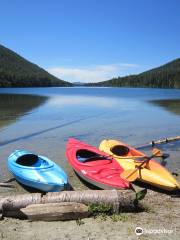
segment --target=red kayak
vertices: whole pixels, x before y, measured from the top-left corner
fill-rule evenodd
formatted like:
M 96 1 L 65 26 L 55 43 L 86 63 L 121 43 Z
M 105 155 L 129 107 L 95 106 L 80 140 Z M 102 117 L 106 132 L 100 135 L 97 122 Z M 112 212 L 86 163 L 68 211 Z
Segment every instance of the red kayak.
M 81 178 L 90 183 L 102 189 L 126 189 L 131 187 L 130 183 L 119 176 L 124 170 L 116 161 L 114 158 L 92 146 L 72 138 L 70 138 L 67 144 L 66 152 L 66 156 L 69 162 L 75 171 Z

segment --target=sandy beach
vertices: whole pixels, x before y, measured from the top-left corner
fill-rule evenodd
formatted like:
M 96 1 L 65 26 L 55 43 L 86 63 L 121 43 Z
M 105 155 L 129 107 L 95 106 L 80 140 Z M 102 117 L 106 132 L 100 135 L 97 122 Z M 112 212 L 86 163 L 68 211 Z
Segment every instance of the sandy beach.
M 101 215 L 95 218 L 93 217 L 88 218 L 77 221 L 64 221 L 44 222 L 42 221 L 32 222 L 28 220 L 21 220 L 9 218 L 5 218 L 0 221 L 0 239 L 15 240 L 33 239 L 44 240 L 72 239 L 76 240 L 81 239 L 86 239 L 93 240 L 97 239 L 101 240 L 108 239 L 151 239 L 179 239 L 180 235 L 180 223 L 179 219 L 180 213 L 180 206 L 179 195 L 175 194 L 175 195 L 164 193 L 149 189 L 145 198 L 141 203 L 144 207 L 144 211 L 135 213 L 121 213 L 118 215 L 107 216 Z M 71 168 L 68 168 L 69 179 L 74 189 L 89 189 L 78 178 L 72 170 Z M 13 182 L 15 189 L 10 189 L 0 188 L 1 196 L 13 195 L 28 192 L 17 183 Z M 172 157 L 168 160 L 173 162 L 174 157 L 177 158 L 179 148 L 179 144 L 175 144 L 177 152 L 174 147 L 168 151 Z M 136 236 L 135 229 L 140 226 L 144 232 L 141 236 Z M 143 187 L 133 184 L 137 191 Z M 176 167 L 172 165 L 176 173 L 179 173 Z M 176 179 L 180 180 L 179 175 Z
M 70 240 L 86 239 L 92 240 L 99 239 L 101 240 L 106 239 L 137 239 L 137 235 L 135 233 L 135 229 L 140 226 L 144 232 L 138 239 L 179 239 L 180 233 L 180 223 L 179 219 L 180 211 L 180 205 L 179 198 L 169 196 L 165 194 L 159 193 L 149 190 L 147 195 L 143 202 L 144 206 L 146 206 L 144 212 L 134 213 L 122 213 L 118 215 L 108 216 L 99 216 L 95 218 L 93 217 L 80 220 L 79 222 L 75 221 L 65 221 L 43 222 L 44 221 L 31 222 L 27 220 L 21 220 L 9 218 L 0 221 L 0 239 L 14 240 L 19 239 L 19 240 L 28 239 L 26 240 L 35 239 L 45 239 L 49 240 L 64 239 Z

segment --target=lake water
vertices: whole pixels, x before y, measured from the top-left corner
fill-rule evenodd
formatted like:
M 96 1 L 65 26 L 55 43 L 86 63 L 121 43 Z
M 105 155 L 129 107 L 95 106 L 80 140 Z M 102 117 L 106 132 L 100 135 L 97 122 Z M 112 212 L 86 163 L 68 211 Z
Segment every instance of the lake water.
M 6 163 L 8 155 L 15 149 L 26 149 L 47 156 L 63 166 L 67 171 L 68 167 L 65 158 L 65 150 L 66 142 L 70 136 L 97 146 L 102 139 L 109 138 L 120 139 L 134 146 L 148 142 L 156 139 L 180 135 L 180 90 L 160 89 L 114 88 L 85 88 L 28 88 L 0 89 L 0 157 L 1 165 L 0 178 L 3 179 L 7 177 L 8 172 L 6 168 Z

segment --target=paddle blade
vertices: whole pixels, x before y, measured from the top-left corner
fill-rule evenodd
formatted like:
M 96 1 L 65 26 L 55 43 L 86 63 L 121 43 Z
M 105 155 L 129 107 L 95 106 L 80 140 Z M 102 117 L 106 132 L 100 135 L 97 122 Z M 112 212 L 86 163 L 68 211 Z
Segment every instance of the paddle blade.
M 163 160 L 164 160 L 170 156 L 169 154 L 165 153 L 161 156 Z
M 156 148 L 155 148 L 152 150 L 153 156 L 160 157 L 163 155 L 160 149 Z
M 128 169 L 130 170 L 125 170 L 125 171 L 121 173 L 120 177 L 130 182 L 132 182 L 136 180 L 139 176 L 139 174 L 137 170 L 135 169 Z

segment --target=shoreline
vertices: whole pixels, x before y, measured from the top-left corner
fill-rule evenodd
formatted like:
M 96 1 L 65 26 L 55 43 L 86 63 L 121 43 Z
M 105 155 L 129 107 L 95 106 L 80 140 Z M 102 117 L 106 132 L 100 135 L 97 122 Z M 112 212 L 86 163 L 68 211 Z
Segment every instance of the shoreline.
M 65 91 L 66 98 L 60 97 L 59 105 L 51 105 L 45 104 L 33 109 L 33 114 L 23 116 L 15 123 L 4 127 L 1 132 L 1 141 L 5 142 L 18 138 L 19 140 L 10 143 L 1 147 L 1 153 L 0 157 L 1 163 L 1 181 L 6 180 L 11 177 L 6 168 L 6 160 L 9 154 L 16 149 L 27 149 L 34 152 L 48 157 L 60 165 L 66 172 L 69 177 L 69 181 L 75 190 L 88 189 L 78 178 L 72 169 L 67 163 L 65 156 L 65 150 L 66 142 L 68 137 L 75 137 L 80 140 L 89 142 L 91 144 L 98 146 L 99 140 L 107 137 L 120 138 L 132 145 L 139 145 L 154 139 L 163 138 L 163 133 L 166 137 L 178 135 L 178 128 L 175 124 L 179 117 L 174 115 L 163 109 L 146 104 L 144 105 L 144 100 L 142 91 L 135 105 L 133 104 L 137 97 L 136 93 L 128 105 L 124 105 L 128 93 L 121 92 L 114 90 L 109 96 L 108 101 L 115 96 L 119 102 L 113 102 L 116 106 L 111 108 L 97 107 L 89 98 L 87 104 L 88 108 L 83 105 L 67 105 L 66 100 L 71 96 Z M 177 197 L 172 198 L 168 195 L 154 191 L 148 189 L 148 194 L 146 198 L 147 207 L 145 212 L 137 213 L 123 213 L 113 219 L 101 216 L 97 218 L 90 218 L 84 219 L 78 223 L 75 221 L 57 222 L 31 222 L 27 220 L 7 219 L 0 221 L 0 239 L 13 240 L 33 240 L 44 240 L 44 235 L 47 239 L 56 240 L 63 239 L 67 240 L 74 239 L 102 240 L 137 239 L 135 232 L 135 227 L 141 227 L 145 230 L 155 230 L 162 229 L 173 230 L 173 233 L 162 233 L 156 234 L 150 233 L 140 236 L 141 240 L 152 239 L 165 240 L 170 238 L 174 240 L 179 239 L 180 235 L 179 229 L 180 229 L 179 217 L 180 213 L 180 204 Z M 170 157 L 167 162 L 167 166 L 170 171 L 174 171 L 179 174 L 178 179 L 180 182 L 180 164 L 179 157 L 180 143 L 171 143 L 160 146 L 164 152 L 170 153 Z M 11 194 L 26 193 L 26 190 L 17 183 L 15 183 L 16 189 L 8 189 L 0 188 L 0 197 Z M 137 120 L 133 116 L 138 106 L 144 106 L 145 114 L 143 121 L 139 123 L 139 120 L 134 124 L 133 120 Z M 73 125 L 69 124 L 64 128 L 60 125 L 68 123 L 69 119 L 74 114 L 74 121 L 81 116 L 85 121 Z M 147 133 L 147 128 L 157 114 L 161 116 L 157 125 L 153 125 L 153 129 L 150 129 Z M 49 92 L 43 94 L 50 97 L 58 94 L 59 89 L 55 88 Z M 171 96 L 171 90 L 164 90 L 159 97 L 163 98 L 167 97 L 166 93 L 169 92 L 168 96 Z M 93 119 L 89 117 L 94 114 L 94 110 L 103 115 Z M 131 128 L 131 124 L 127 125 L 129 118 L 137 128 Z M 163 125 L 164 117 L 169 117 L 168 124 Z M 117 107 L 122 105 L 122 110 L 117 116 Z M 149 115 L 154 117 L 148 120 L 148 110 L 153 110 Z M 111 128 L 106 129 L 110 122 L 113 123 Z M 107 91 L 103 89 L 103 94 L 98 95 L 99 98 Z M 155 90 L 156 94 L 153 96 L 157 97 L 159 90 Z M 86 90 L 88 97 L 93 95 Z M 33 91 L 27 92 L 24 94 L 33 94 Z M 88 110 L 90 111 L 87 116 L 84 112 Z M 78 89 L 77 95 L 83 93 Z M 124 103 L 121 105 L 121 101 L 124 96 Z M 34 91 L 39 95 L 42 91 Z M 45 134 L 37 134 L 43 130 Z M 58 127 L 53 130 L 49 131 L 52 127 Z M 63 99 L 66 105 L 61 105 Z M 173 91 L 174 94 L 177 98 L 177 93 Z M 31 133 L 36 133 L 33 137 Z M 68 111 L 64 110 L 67 106 Z M 143 111 L 140 109 L 140 115 Z M 23 136 L 29 136 L 27 139 Z M 107 114 L 103 114 L 106 110 Z M 124 117 L 122 120 L 122 113 Z
M 129 239 L 136 240 L 138 236 L 135 233 L 135 229 L 138 227 L 142 228 L 145 233 L 138 237 L 141 239 L 164 240 L 169 239 L 178 240 L 180 235 L 180 223 L 179 219 L 180 213 L 180 205 L 179 196 L 168 194 L 154 190 L 148 189 L 147 195 L 141 203 L 145 208 L 144 212 L 125 213 L 121 213 L 112 217 L 101 215 L 95 218 L 93 217 L 83 219 L 79 221 L 72 220 L 70 221 L 63 221 L 45 222 L 41 221 L 33 222 L 26 220 L 21 220 L 9 218 L 0 221 L 0 239 L 11 240 L 23 240 L 25 239 L 30 240 L 34 239 L 43 240 L 45 235 L 47 239 L 52 240 L 63 239 L 68 240 L 72 239 L 76 240 L 80 239 L 105 240 L 113 239 L 114 240 Z M 70 181 L 75 190 L 88 189 L 88 187 L 81 182 L 70 166 L 68 174 Z M 16 189 L 7 189 L 1 188 L 1 197 L 9 195 L 10 191 L 12 195 L 28 192 L 15 181 Z M 178 140 L 178 145 L 176 142 L 176 152 L 170 143 L 169 145 L 171 158 L 169 160 L 173 160 L 173 153 L 177 157 L 179 153 L 180 143 Z M 142 186 L 134 185 L 137 191 L 138 190 L 142 189 Z M 180 182 L 180 173 L 177 178 Z M 178 169 L 174 168 L 175 172 Z
M 79 221 L 72 220 L 68 221 L 59 221 L 49 222 L 39 221 L 33 222 L 26 220 L 21 220 L 10 218 L 6 218 L 0 221 L 0 239 L 13 240 L 33 239 L 44 240 L 44 235 L 48 239 L 54 240 L 59 239 L 64 239 L 68 240 L 72 239 L 76 240 L 81 239 L 100 239 L 98 240 L 111 239 L 115 240 L 124 239 L 137 239 L 137 235 L 135 233 L 135 229 L 138 227 L 142 228 L 144 232 L 139 239 L 154 239 L 154 237 L 159 240 L 162 239 L 171 239 L 175 240 L 179 239 L 180 233 L 180 224 L 179 220 L 180 208 L 180 204 L 179 199 L 166 194 L 148 190 L 147 195 L 141 204 L 145 207 L 145 211 L 132 213 L 121 213 L 118 215 L 113 215 L 112 217 L 104 215 L 100 215 L 97 217 L 86 218 Z

